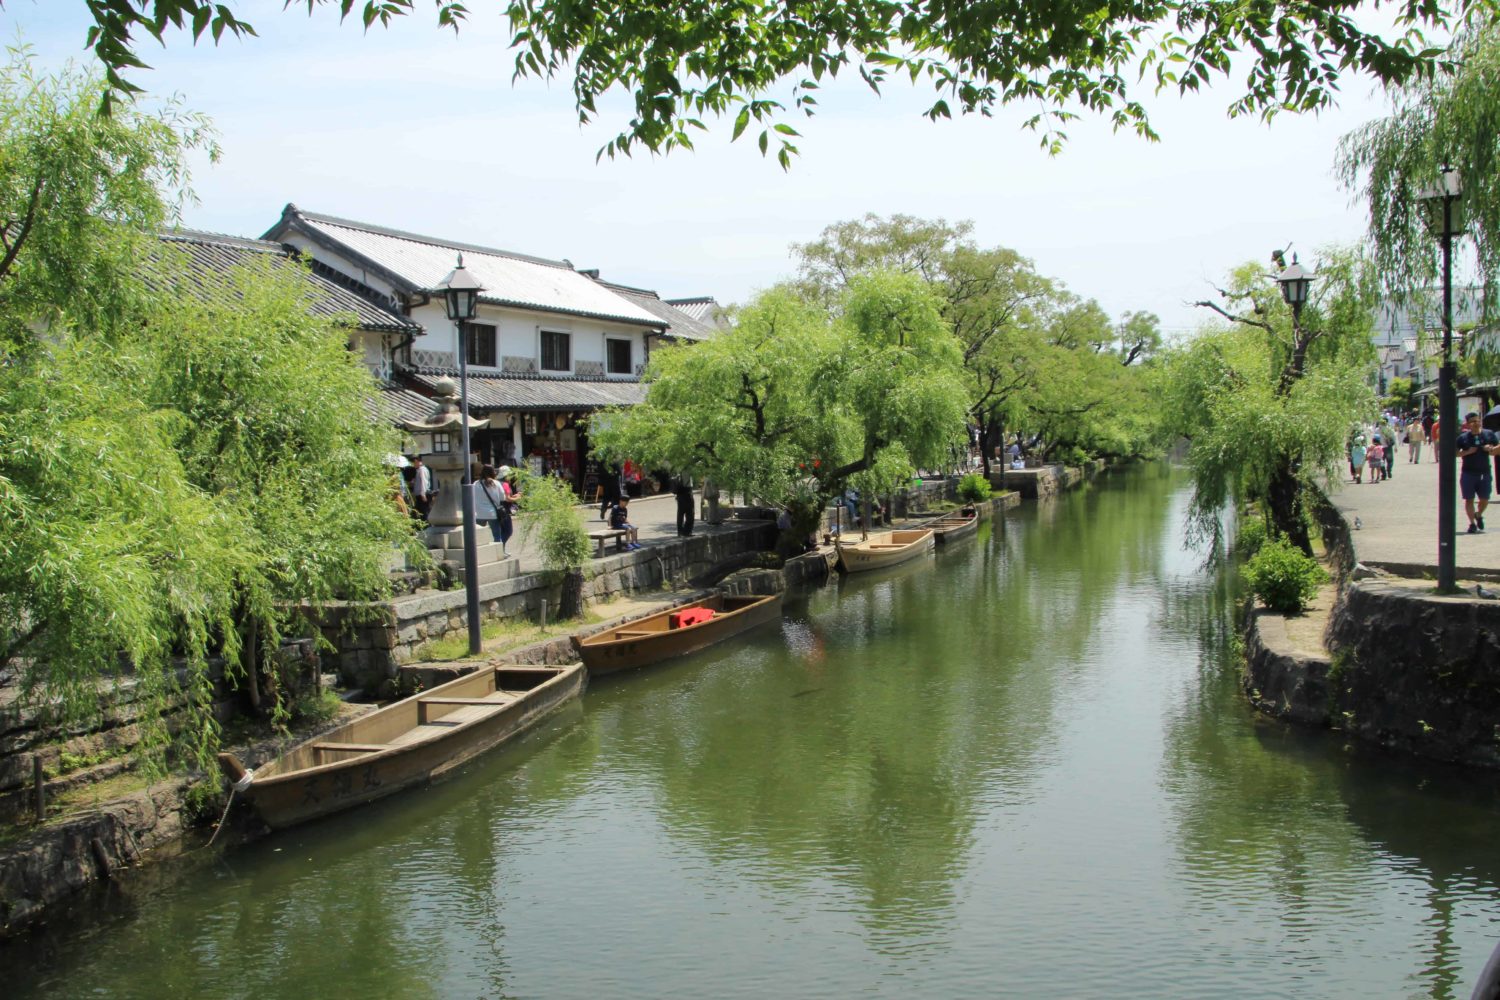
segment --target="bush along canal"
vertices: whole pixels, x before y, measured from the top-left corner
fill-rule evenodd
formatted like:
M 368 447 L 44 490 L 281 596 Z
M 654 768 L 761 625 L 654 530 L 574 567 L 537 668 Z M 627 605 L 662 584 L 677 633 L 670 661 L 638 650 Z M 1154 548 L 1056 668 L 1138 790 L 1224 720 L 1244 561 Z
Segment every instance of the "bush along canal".
M 454 780 L 268 838 L 241 851 L 164 868 L 101 890 L 79 918 L 0 947 L 9 996 L 485 997 L 672 996 L 1467 997 L 1500 932 L 1500 790 L 1493 776 L 1347 746 L 1338 736 L 1258 717 L 1241 693 L 1235 586 L 1183 540 L 1187 480 L 1162 465 L 1102 476 L 1091 486 L 981 524 L 976 538 L 892 567 L 789 592 L 781 621 L 680 660 L 595 681 L 582 701 L 504 751 L 470 762 Z

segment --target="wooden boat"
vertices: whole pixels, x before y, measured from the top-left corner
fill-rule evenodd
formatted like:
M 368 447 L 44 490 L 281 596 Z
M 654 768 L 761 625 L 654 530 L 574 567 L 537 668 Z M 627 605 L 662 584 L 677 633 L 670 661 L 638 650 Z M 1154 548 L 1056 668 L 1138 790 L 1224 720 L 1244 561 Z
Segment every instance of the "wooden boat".
M 857 542 L 838 541 L 840 562 L 845 572 L 850 573 L 878 569 L 897 564 L 933 549 L 935 533 L 931 527 L 916 529 L 903 529 L 869 534 L 867 539 Z
M 933 529 L 936 543 L 944 544 L 971 536 L 976 533 L 979 520 L 977 513 L 952 512 L 929 522 L 927 526 Z
M 436 778 L 460 764 L 529 729 L 549 713 L 580 695 L 587 675 L 580 663 L 560 667 L 490 666 L 375 711 L 299 745 L 276 760 L 251 772 L 232 753 L 219 754 L 220 768 L 268 826 L 280 829 L 337 812 Z
M 591 675 L 605 674 L 648 665 L 666 659 L 694 652 L 753 627 L 780 618 L 782 594 L 733 596 L 717 594 L 704 599 L 620 624 L 583 638 L 574 637 L 574 644 Z M 713 612 L 710 618 L 686 623 L 703 611 Z

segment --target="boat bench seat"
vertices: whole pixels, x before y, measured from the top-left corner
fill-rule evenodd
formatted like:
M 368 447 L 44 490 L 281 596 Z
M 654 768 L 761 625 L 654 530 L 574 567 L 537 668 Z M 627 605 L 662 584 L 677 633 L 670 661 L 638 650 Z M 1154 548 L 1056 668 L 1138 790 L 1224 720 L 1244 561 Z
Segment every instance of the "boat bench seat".
M 417 702 L 419 725 L 429 725 L 428 706 L 437 705 L 472 707 L 480 707 L 488 709 L 497 709 L 514 700 L 514 696 L 508 695 L 501 690 L 482 697 L 428 697 L 419 698 Z M 457 713 L 451 713 L 440 721 L 446 724 L 467 721 L 468 717 L 456 718 Z
M 391 748 L 395 744 L 373 744 L 350 742 L 325 741 L 313 743 L 312 748 L 316 750 L 356 753 L 371 753 L 380 752 Z
M 596 543 L 595 557 L 603 557 L 606 553 L 606 546 L 611 539 L 615 540 L 617 549 L 624 549 L 629 533 L 629 529 L 611 529 L 607 528 L 590 531 L 587 536 Z
M 652 636 L 662 634 L 661 632 L 653 630 L 632 630 L 623 629 L 615 630 L 612 634 L 617 638 L 636 638 Z

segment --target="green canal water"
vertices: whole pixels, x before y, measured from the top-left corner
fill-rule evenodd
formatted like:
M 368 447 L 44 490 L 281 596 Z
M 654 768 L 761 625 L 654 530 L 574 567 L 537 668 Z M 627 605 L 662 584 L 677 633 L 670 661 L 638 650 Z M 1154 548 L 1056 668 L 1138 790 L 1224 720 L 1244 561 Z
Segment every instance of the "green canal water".
M 568 997 L 1466 997 L 1500 933 L 1500 795 L 1493 780 L 1345 746 L 1336 734 L 1296 730 L 1254 717 L 1237 689 L 1232 585 L 1183 540 L 1184 478 L 1164 467 L 1111 476 L 1049 505 L 1027 504 L 971 541 L 922 562 L 793 594 L 781 624 L 675 664 L 595 683 L 579 706 L 450 781 L 231 853 L 140 873 L 50 930 L 0 950 L 7 997 Z

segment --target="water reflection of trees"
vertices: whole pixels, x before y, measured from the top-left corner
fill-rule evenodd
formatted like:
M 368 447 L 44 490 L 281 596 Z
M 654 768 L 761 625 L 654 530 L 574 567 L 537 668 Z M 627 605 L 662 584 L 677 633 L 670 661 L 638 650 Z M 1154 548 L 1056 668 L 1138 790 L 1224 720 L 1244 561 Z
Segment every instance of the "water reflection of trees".
M 913 570 L 821 588 L 790 600 L 782 630 L 766 628 L 697 658 L 595 685 L 580 713 L 544 748 L 476 763 L 465 777 L 280 837 L 231 859 L 233 871 L 147 909 L 124 930 L 115 929 L 69 982 L 79 993 L 158 978 L 174 992 L 224 996 L 451 994 L 456 976 L 477 975 L 473 995 L 505 993 L 507 883 L 527 862 L 512 850 L 519 818 L 542 829 L 589 796 L 627 794 L 631 808 L 644 802 L 668 838 L 786 899 L 812 898 L 831 890 L 867 929 L 870 949 L 895 951 L 947 935 L 980 825 L 992 816 L 1012 814 L 1046 790 L 1061 706 L 1102 664 L 1095 650 L 1110 620 L 1139 605 L 1120 596 L 1159 588 L 1174 480 L 1169 473 L 1147 471 L 1103 479 L 1038 511 L 1032 504 Z
M 1255 716 L 1240 690 L 1241 656 L 1235 641 L 1238 592 L 1230 573 L 1203 573 L 1198 581 L 1163 588 L 1161 620 L 1200 647 L 1198 683 L 1185 690 L 1168 723 L 1162 778 L 1175 815 L 1179 868 L 1206 921 L 1246 922 L 1245 949 L 1264 948 L 1269 980 L 1285 973 L 1304 983 L 1312 973 L 1333 977 L 1354 967 L 1370 977 L 1388 976 L 1387 996 L 1418 985 L 1425 997 L 1462 997 L 1489 953 L 1500 892 L 1500 859 L 1492 848 L 1500 800 L 1496 780 L 1347 745 L 1337 733 L 1300 728 Z M 1280 937 L 1266 950 L 1264 923 L 1273 922 Z
M 938 554 L 933 562 L 872 576 L 858 575 L 789 602 L 782 635 L 760 636 L 693 666 L 692 681 L 669 698 L 620 688 L 620 701 L 590 715 L 590 726 L 610 727 L 617 741 L 609 751 L 627 755 L 657 782 L 661 817 L 669 833 L 722 864 L 786 891 L 831 880 L 852 894 L 875 940 L 910 941 L 942 932 L 982 816 L 1028 803 L 1044 780 L 1060 700 L 1092 665 L 1084 655 L 1122 584 L 1149 584 L 1158 571 L 1171 475 L 1129 475 L 1054 503 L 1050 530 L 1024 512 L 1008 530 L 988 525 L 978 543 Z M 629 729 L 613 718 L 629 713 Z

